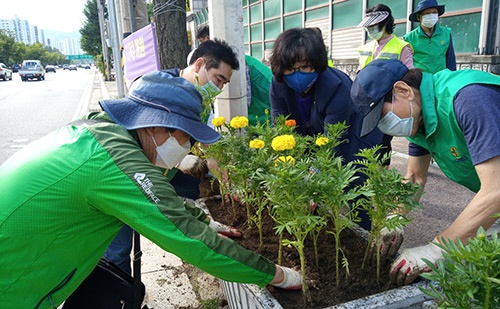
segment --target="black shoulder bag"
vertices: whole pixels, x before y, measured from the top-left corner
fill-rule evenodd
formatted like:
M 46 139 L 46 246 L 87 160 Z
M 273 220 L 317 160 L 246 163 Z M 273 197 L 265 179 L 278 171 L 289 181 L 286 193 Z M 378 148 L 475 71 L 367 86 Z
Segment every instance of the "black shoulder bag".
M 140 309 L 145 295 L 145 287 L 141 280 L 141 264 L 140 260 L 142 253 L 140 249 L 140 234 L 134 230 L 133 245 L 134 249 L 133 266 L 133 277 L 128 274 L 112 262 L 107 259 L 102 257 L 95 269 L 91 273 L 64 303 L 63 309 L 86 309 L 90 308 L 95 309 Z M 148 309 L 146 305 L 141 309 Z

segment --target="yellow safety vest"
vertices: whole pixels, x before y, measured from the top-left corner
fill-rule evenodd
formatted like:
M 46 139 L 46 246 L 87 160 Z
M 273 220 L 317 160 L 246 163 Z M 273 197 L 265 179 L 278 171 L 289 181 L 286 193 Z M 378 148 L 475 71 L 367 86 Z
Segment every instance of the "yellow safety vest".
M 384 46 L 380 53 L 377 57 L 377 59 L 389 59 L 400 60 L 401 50 L 410 43 L 400 39 L 394 35 L 392 39 Z M 376 48 L 376 41 L 374 40 L 360 47 L 359 51 L 360 55 L 359 62 L 359 68 L 360 70 L 369 63 L 373 60 L 373 54 Z

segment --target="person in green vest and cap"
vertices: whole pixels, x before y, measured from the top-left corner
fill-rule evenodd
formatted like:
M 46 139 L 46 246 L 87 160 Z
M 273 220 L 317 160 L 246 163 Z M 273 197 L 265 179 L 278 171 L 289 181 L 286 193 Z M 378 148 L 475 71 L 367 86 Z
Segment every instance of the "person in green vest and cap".
M 445 5 L 438 5 L 437 0 L 423 0 L 418 3 L 417 10 L 409 15 L 409 20 L 413 22 L 419 22 L 419 26 L 409 33 L 404 36 L 404 40 L 410 43 L 414 53 L 413 60 L 415 68 L 421 68 L 424 72 L 435 73 L 446 68 L 453 71 L 456 70 L 456 60 L 450 28 L 440 26 L 438 23 L 439 18 L 445 11 Z
M 446 69 L 434 74 L 424 72 L 420 69 L 409 69 L 397 60 L 374 60 L 360 71 L 353 83 L 351 94 L 352 100 L 363 116 L 361 135 L 367 134 L 376 128 L 388 135 L 403 136 L 420 148 L 410 149 L 407 170 L 405 178 L 424 187 L 426 182 L 431 155 L 447 177 L 454 181 L 477 193 L 451 225 L 440 232 L 434 240 L 425 245 L 403 250 L 391 266 L 390 275 L 391 280 L 399 285 L 410 284 L 423 272 L 431 271 L 422 258 L 434 263 L 442 258 L 442 249 L 436 245 L 446 240 L 454 241 L 458 238 L 465 244 L 475 236 L 479 227 L 490 228 L 497 219 L 494 215 L 500 213 L 500 179 L 497 174 L 500 169 L 500 124 L 497 119 L 500 112 L 500 76 L 477 70 L 467 70 L 451 71 Z M 381 248 L 381 252 L 396 252 L 385 248 Z M 390 241 L 385 246 L 400 243 Z
M 393 32 L 395 25 L 391 10 L 389 7 L 383 4 L 377 4 L 367 9 L 365 17 L 358 26 L 364 28 L 371 41 L 360 47 L 359 51 L 360 55 L 358 71 L 375 59 L 393 59 L 398 60 L 405 64 L 408 68 L 413 68 L 413 52 L 409 43 L 397 37 Z

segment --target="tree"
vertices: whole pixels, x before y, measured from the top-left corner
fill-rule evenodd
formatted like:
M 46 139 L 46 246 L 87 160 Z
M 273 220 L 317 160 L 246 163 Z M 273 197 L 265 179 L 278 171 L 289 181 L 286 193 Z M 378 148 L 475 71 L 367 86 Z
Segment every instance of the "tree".
M 86 18 L 82 27 L 79 31 L 81 35 L 80 45 L 82 49 L 86 54 L 94 56 L 100 55 L 102 52 L 102 47 L 100 30 L 98 13 L 96 0 L 88 0 L 86 4 L 83 12 Z M 106 10 L 104 10 L 105 16 L 106 18 Z
M 9 60 L 11 53 L 12 48 L 15 42 L 14 38 L 6 31 L 2 29 L 0 29 L 0 62 L 7 64 L 9 64 Z
M 154 16 L 156 20 L 156 29 L 157 33 L 160 64 L 161 69 L 174 68 L 184 68 L 186 65 L 186 59 L 189 52 L 189 48 L 187 36 L 186 17 L 186 0 L 154 0 Z

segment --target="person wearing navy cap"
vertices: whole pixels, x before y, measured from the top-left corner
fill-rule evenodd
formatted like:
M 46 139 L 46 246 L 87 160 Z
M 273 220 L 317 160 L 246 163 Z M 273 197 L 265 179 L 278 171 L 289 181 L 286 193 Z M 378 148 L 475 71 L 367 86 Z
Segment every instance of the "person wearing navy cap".
M 302 280 L 300 273 L 290 268 L 279 266 L 259 255 L 243 248 L 233 241 L 219 236 L 209 225 L 209 220 L 201 210 L 182 201 L 164 176 L 164 170 L 175 167 L 190 150 L 190 137 L 208 145 L 217 141 L 221 135 L 200 120 L 202 98 L 195 85 L 182 78 L 176 78 L 164 72 L 156 71 L 142 75 L 125 98 L 99 101 L 104 112 L 92 113 L 51 133 L 20 150 L 0 166 L 0 241 L 0 298 L 2 308 L 56 308 L 71 295 L 96 266 L 107 247 L 125 223 L 163 249 L 178 256 L 183 260 L 215 276 L 228 281 L 257 284 L 263 286 L 269 284 L 286 289 L 300 289 Z
M 397 60 L 374 60 L 359 73 L 353 83 L 351 94 L 352 100 L 363 116 L 362 135 L 367 134 L 376 128 L 387 134 L 395 136 L 405 136 L 412 143 L 420 147 L 417 153 L 410 147 L 407 170 L 405 178 L 424 187 L 430 162 L 432 156 L 444 174 L 452 180 L 477 193 L 451 225 L 438 234 L 432 242 L 422 246 L 403 250 L 393 263 L 390 272 L 390 279 L 399 285 L 410 284 L 423 272 L 427 272 L 431 269 L 422 261 L 422 257 L 433 263 L 442 258 L 442 250 L 436 245 L 446 239 L 455 241 L 458 237 L 465 245 L 470 237 L 475 237 L 478 227 L 489 228 L 496 222 L 495 214 L 500 213 L 500 179 L 496 173 L 500 168 L 500 124 L 497 119 L 500 112 L 500 76 L 481 71 L 471 70 L 452 71 L 445 69 L 433 75 L 416 68 L 409 69 Z M 396 252 L 398 248 L 382 248 L 381 252 Z M 391 246 L 393 242 L 386 242 L 384 246 Z
M 404 40 L 410 43 L 414 53 L 413 60 L 415 68 L 421 68 L 424 72 L 435 73 L 446 68 L 452 70 L 456 70 L 456 58 L 452 40 L 451 32 L 450 28 L 440 26 L 438 23 L 439 18 L 445 11 L 445 6 L 438 4 L 436 0 L 423 0 L 418 3 L 416 12 L 410 13 L 409 20 L 413 22 L 418 22 L 419 26 L 409 33 L 404 36 Z

